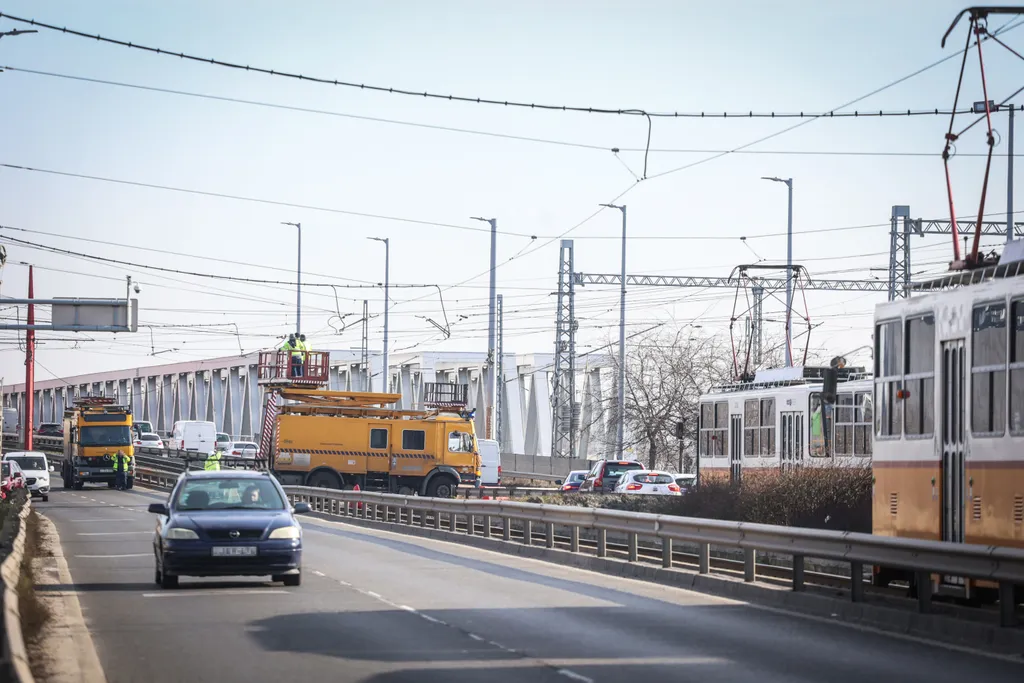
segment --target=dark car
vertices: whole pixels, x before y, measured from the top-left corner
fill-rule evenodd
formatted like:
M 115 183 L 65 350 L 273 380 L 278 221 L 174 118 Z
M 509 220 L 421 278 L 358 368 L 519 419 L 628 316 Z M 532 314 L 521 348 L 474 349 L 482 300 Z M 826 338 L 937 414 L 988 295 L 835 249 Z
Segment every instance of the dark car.
M 602 492 L 612 492 L 624 472 L 636 469 L 646 469 L 641 463 L 634 461 L 599 461 L 588 473 L 584 481 L 579 488 L 579 493 Z
M 560 491 L 563 493 L 568 493 L 577 492 L 588 473 L 586 470 L 570 471 L 560 487 Z
M 308 504 L 300 503 L 290 506 L 282 486 L 267 472 L 233 470 L 229 471 L 187 471 L 180 476 L 166 503 L 150 504 L 149 512 L 159 515 L 154 540 L 156 567 L 155 580 L 163 589 L 177 586 L 179 576 L 268 576 L 289 586 L 299 586 L 301 578 L 302 531 L 295 514 L 310 512 Z
M 48 436 L 59 437 L 63 436 L 63 425 L 59 423 L 41 423 L 36 434 L 39 436 Z

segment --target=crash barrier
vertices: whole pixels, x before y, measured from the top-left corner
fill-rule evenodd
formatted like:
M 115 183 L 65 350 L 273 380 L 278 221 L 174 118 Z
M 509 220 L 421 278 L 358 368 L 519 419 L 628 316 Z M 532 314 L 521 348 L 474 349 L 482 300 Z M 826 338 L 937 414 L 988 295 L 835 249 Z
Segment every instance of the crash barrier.
M 697 544 L 700 575 L 710 573 L 710 547 L 742 548 L 744 581 L 757 581 L 756 551 L 792 556 L 792 590 L 804 591 L 804 565 L 806 557 L 845 563 L 850 566 L 850 595 L 853 602 L 863 602 L 865 583 L 863 579 L 865 566 L 881 566 L 913 572 L 916 578 L 918 611 L 930 612 L 933 593 L 932 575 L 941 575 L 986 580 L 998 584 L 1000 626 L 1016 626 L 1014 585 L 1024 585 L 1024 549 L 973 545 L 878 536 L 863 534 L 660 515 L 645 513 L 517 502 L 434 498 L 290 486 L 284 487 L 294 502 L 308 502 L 315 511 L 336 515 L 388 520 L 393 518 L 396 523 L 456 531 L 457 521 L 463 518 L 467 535 L 475 535 L 482 519 L 482 536 L 491 537 L 498 525 L 502 540 L 511 542 L 513 521 L 523 525 L 523 544 L 534 544 L 533 525 L 542 526 L 545 546 L 555 548 L 555 527 L 569 528 L 569 552 L 580 552 L 580 529 L 596 531 L 598 557 L 607 557 L 607 534 L 612 531 L 626 535 L 629 562 L 638 562 L 638 538 L 658 539 L 662 549 L 662 567 L 673 567 L 673 542 Z
M 0 536 L 5 538 L 10 534 L 12 526 L 16 526 L 17 530 L 11 542 L 10 548 L 2 548 L 0 552 L 8 551 L 0 567 L 3 584 L 0 599 L 2 606 L 2 653 L 0 653 L 0 680 L 30 683 L 34 681 L 22 632 L 17 587 L 22 567 L 27 533 L 26 522 L 31 509 L 30 497 L 25 496 L 18 512 L 9 514 L 6 519 Z

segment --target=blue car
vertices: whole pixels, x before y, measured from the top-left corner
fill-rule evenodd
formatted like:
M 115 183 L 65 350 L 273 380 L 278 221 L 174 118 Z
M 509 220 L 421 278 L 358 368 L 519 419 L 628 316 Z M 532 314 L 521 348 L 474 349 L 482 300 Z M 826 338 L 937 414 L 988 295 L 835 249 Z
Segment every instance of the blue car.
M 149 505 L 149 512 L 159 515 L 153 544 L 156 564 L 155 581 L 163 588 L 176 588 L 180 576 L 268 576 L 289 586 L 300 586 L 301 579 L 302 529 L 294 515 L 309 512 L 308 504 L 300 503 L 290 506 L 285 493 L 278 481 L 266 472 L 233 470 L 217 471 L 183 472 L 166 502 Z

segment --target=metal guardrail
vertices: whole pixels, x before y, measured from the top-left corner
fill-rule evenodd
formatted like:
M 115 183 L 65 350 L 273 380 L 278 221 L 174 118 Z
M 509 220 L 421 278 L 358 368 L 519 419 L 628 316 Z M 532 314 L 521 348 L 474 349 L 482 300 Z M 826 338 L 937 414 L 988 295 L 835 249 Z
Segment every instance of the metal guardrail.
M 483 518 L 483 536 L 491 538 L 495 519 L 499 522 L 503 541 L 510 541 L 513 521 L 524 525 L 523 543 L 533 544 L 533 524 L 543 525 L 546 547 L 555 548 L 555 527 L 569 528 L 569 551 L 580 552 L 580 529 L 593 529 L 597 535 L 597 557 L 607 557 L 607 532 L 625 533 L 628 544 L 628 560 L 637 563 L 639 537 L 658 539 L 662 544 L 662 567 L 673 567 L 673 542 L 695 543 L 699 549 L 699 574 L 709 574 L 711 546 L 743 549 L 744 581 L 757 581 L 755 550 L 791 555 L 793 567 L 791 582 L 793 591 L 804 590 L 804 562 L 806 557 L 849 563 L 851 580 L 850 597 L 855 603 L 864 601 L 864 565 L 877 565 L 915 572 L 919 611 L 930 611 L 933 574 L 988 580 L 999 584 L 1000 626 L 1015 626 L 1014 585 L 1024 585 L 1024 549 L 972 545 L 877 536 L 848 532 L 839 532 L 609 510 L 505 501 L 446 499 L 289 486 L 284 487 L 292 499 L 309 503 L 316 512 L 376 519 L 383 508 L 385 521 L 394 513 L 395 523 L 429 525 L 441 530 L 443 517 L 447 517 L 447 530 L 455 531 L 458 517 L 467 519 L 466 534 L 476 533 L 475 518 Z

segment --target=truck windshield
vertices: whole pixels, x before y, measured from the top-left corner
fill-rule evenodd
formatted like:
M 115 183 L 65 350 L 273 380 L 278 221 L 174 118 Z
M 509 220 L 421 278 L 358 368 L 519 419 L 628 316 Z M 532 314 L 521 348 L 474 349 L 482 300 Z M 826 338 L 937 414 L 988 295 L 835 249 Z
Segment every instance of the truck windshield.
M 103 426 L 83 426 L 80 430 L 79 445 L 85 447 L 108 446 L 129 446 L 132 442 L 130 430 L 127 425 L 107 425 Z

